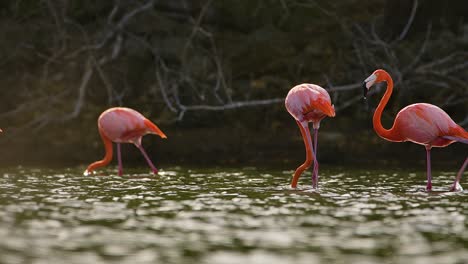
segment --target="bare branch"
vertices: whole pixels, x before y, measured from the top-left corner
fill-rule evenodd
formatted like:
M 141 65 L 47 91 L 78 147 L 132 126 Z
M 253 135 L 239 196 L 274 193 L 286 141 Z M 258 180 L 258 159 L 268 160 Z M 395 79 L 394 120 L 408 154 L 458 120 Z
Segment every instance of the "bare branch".
M 404 73 L 414 69 L 415 65 L 417 65 L 419 62 L 422 56 L 425 52 L 429 41 L 432 28 L 432 24 L 430 23 L 427 28 L 426 35 L 422 45 L 417 55 L 411 63 L 401 71 L 405 72 Z M 414 0 L 416 1 L 418 0 Z
M 400 41 L 404 39 L 408 32 L 414 19 L 418 6 L 418 0 L 413 0 L 413 4 L 410 16 L 406 25 L 405 26 L 398 39 L 400 40 Z
M 74 107 L 72 112 L 65 115 L 60 119 L 61 122 L 66 121 L 72 119 L 76 117 L 80 114 L 83 104 L 84 104 L 85 96 L 86 89 L 94 71 L 93 72 L 92 62 L 92 58 L 90 57 L 87 62 L 86 65 L 86 70 L 82 78 L 81 83 L 78 90 L 78 96 Z
M 128 24 L 131 19 L 138 14 L 142 12 L 152 8 L 154 4 L 154 0 L 149 0 L 146 4 L 142 5 L 123 16 L 121 20 L 113 27 L 108 31 L 107 31 L 105 35 L 101 41 L 95 44 L 84 46 L 73 52 L 67 58 L 73 57 L 84 51 L 89 50 L 96 50 L 100 49 L 105 46 L 108 42 L 118 31 L 122 31 L 126 24 Z M 112 9 L 110 17 L 114 11 Z
M 112 22 L 120 7 L 120 0 L 115 0 L 115 4 L 114 7 L 109 14 L 107 20 L 107 22 L 110 26 L 112 23 Z
M 273 98 L 275 99 L 256 100 L 246 101 L 234 102 L 227 104 L 218 106 L 208 105 L 200 105 L 184 106 L 184 110 L 188 111 L 189 110 L 200 110 L 217 111 L 228 110 L 237 108 L 248 107 L 266 105 L 274 104 L 282 102 L 284 102 L 284 98 Z
M 468 61 L 464 61 L 466 62 L 455 65 L 454 66 L 449 68 L 445 70 L 442 70 L 441 73 L 446 74 L 448 74 L 462 70 L 468 67 Z
M 336 92 L 345 91 L 354 90 L 358 89 L 362 87 L 362 83 L 355 83 L 351 84 L 338 86 L 330 86 L 330 88 L 325 89 L 330 92 Z
M 187 40 L 183 49 L 181 59 L 182 57 L 182 61 L 185 61 L 187 53 L 187 51 L 192 42 L 192 40 L 200 29 L 200 25 L 208 9 L 212 2 L 212 0 L 208 0 L 203 7 L 194 23 L 194 25 L 190 35 Z
M 418 67 L 417 70 L 417 71 L 422 72 L 429 69 L 429 68 L 433 68 L 440 65 L 447 63 L 448 63 L 453 59 L 457 58 L 458 57 L 464 57 L 468 58 L 468 52 L 464 52 L 457 51 L 437 60 L 431 61 L 430 63 L 424 64 Z
M 234 102 L 228 104 L 216 106 L 210 105 L 195 105 L 187 106 L 181 105 L 181 110 L 178 119 L 179 121 L 183 119 L 185 112 L 190 111 L 200 110 L 209 111 L 222 111 L 246 107 L 253 107 L 258 106 L 275 104 L 284 102 L 284 98 L 275 98 L 273 99 L 244 101 Z
M 173 105 L 169 99 L 166 91 L 167 91 L 166 87 L 163 81 L 160 73 L 159 70 L 156 69 L 155 74 L 156 72 L 156 79 L 158 83 L 159 88 L 163 97 L 163 99 L 166 105 L 172 112 L 177 113 L 178 111 Z M 154 90 L 155 88 L 155 86 L 151 86 L 153 87 Z
M 458 123 L 459 125 L 464 127 L 464 126 L 468 125 L 468 115 L 466 116 L 465 116 L 464 120 Z
M 111 82 L 104 72 L 101 66 L 105 61 L 106 60 L 101 60 L 101 62 L 96 62 L 93 60 L 94 63 L 93 64 L 96 69 L 98 74 L 104 85 L 107 91 L 108 95 L 108 105 L 111 106 L 114 98 L 113 93 L 114 95 L 114 91 L 113 86 Z

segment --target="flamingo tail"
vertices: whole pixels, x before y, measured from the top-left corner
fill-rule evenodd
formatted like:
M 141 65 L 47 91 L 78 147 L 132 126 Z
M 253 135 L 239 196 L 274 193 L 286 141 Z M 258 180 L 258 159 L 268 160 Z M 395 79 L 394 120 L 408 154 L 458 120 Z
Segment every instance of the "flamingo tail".
M 148 128 L 150 129 L 152 133 L 153 133 L 160 136 L 162 138 L 167 138 L 167 137 L 154 123 L 147 119 L 144 122 L 147 127 Z
M 101 167 L 108 165 L 111 161 L 113 157 L 113 149 L 112 142 L 108 137 L 104 135 L 100 128 L 99 130 L 100 134 L 105 147 L 105 155 L 103 159 L 90 164 L 84 173 L 84 175 L 88 175 L 93 171 L 98 168 Z
M 447 135 L 442 137 L 449 140 L 451 140 L 456 141 L 461 143 L 468 144 L 468 132 L 466 131 L 461 127 L 457 127 L 451 135 Z

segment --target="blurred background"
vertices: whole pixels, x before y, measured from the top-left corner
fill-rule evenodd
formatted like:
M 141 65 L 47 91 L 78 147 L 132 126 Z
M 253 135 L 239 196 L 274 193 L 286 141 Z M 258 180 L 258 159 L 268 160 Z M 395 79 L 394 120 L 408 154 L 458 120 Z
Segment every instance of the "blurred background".
M 336 117 L 323 119 L 319 137 L 319 159 L 323 164 L 356 165 L 420 166 L 425 163 L 423 147 L 409 143 L 390 143 L 379 138 L 372 129 L 372 114 L 386 86 L 378 86 L 370 97 L 368 111 L 362 102 L 361 82 L 377 68 L 387 69 L 395 81 L 395 90 L 383 117 L 384 126 L 390 127 L 397 112 L 409 103 L 426 102 L 440 106 L 458 123 L 466 129 L 468 125 L 468 0 L 441 1 L 429 0 L 318 1 L 306 0 L 117 0 L 113 1 L 69 0 L 8 0 L 0 2 L 0 126 L 4 131 L 0 138 L 0 165 L 71 165 L 86 164 L 103 156 L 104 150 L 98 134 L 96 121 L 100 113 L 112 106 L 124 106 L 136 109 L 158 125 L 168 136 L 167 141 L 155 136 L 146 136 L 142 142 L 159 167 L 171 165 L 274 166 L 291 168 L 303 161 L 305 156 L 302 140 L 296 124 L 284 108 L 284 99 L 290 88 L 304 82 L 317 84 L 328 90 L 337 111 Z M 433 150 L 434 169 L 461 165 L 467 153 L 466 145 L 454 144 L 444 149 Z M 124 164 L 145 164 L 137 149 L 128 144 L 123 148 Z

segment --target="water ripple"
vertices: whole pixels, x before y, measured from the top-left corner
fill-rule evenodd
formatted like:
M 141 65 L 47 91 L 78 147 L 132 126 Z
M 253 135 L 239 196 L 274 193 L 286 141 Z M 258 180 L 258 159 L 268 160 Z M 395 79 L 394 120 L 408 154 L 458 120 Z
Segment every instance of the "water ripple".
M 110 176 L 81 176 L 83 168 L 57 170 L 32 168 L 12 168 L 0 174 L 0 254 L 2 263 L 240 263 L 321 263 L 325 262 L 354 263 L 468 263 L 468 192 L 447 192 L 456 174 L 449 172 L 434 172 L 434 192 L 424 192 L 424 174 L 398 170 L 394 172 L 334 169 L 322 170 L 320 177 L 320 189 L 313 189 L 310 184 L 310 171 L 303 176 L 298 189 L 291 189 L 288 184 L 293 170 L 273 171 L 249 167 L 241 169 L 187 169 L 176 167 L 161 171 L 159 177 L 148 174 L 143 170 L 131 170 L 129 176 L 120 177 L 115 175 L 115 170 L 104 171 Z

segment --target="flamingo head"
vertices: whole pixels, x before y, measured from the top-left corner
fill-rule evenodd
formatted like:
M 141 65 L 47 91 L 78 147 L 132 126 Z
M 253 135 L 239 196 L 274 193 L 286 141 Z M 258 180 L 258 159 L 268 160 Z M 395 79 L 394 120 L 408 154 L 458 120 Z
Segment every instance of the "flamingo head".
M 363 96 L 364 100 L 366 99 L 368 91 L 372 85 L 376 82 L 377 78 L 377 76 L 374 71 L 374 73 L 372 74 L 364 80 L 362 87 L 363 89 Z
M 379 70 L 376 70 L 368 77 L 364 80 L 363 85 L 363 90 L 364 98 L 366 98 L 368 90 L 376 83 L 377 83 L 381 82 L 385 80 L 384 75 L 387 73 L 383 70 L 381 69 L 377 69 Z

